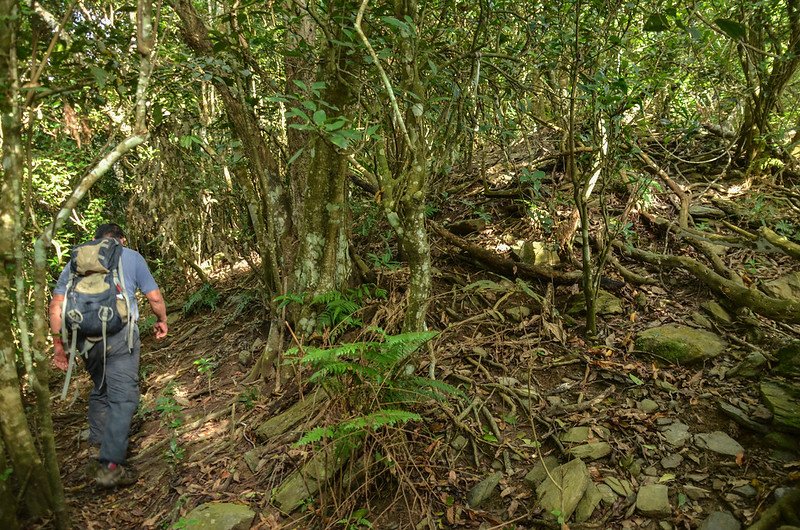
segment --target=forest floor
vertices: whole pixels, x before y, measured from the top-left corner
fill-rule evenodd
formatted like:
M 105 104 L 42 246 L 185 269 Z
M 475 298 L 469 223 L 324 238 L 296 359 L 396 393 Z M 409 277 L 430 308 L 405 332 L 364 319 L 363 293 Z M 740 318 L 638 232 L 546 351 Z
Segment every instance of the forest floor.
M 733 377 L 730 371 L 753 352 L 763 352 L 769 361 L 780 347 L 800 337 L 797 327 L 745 313 L 719 299 L 728 311 L 711 315 L 701 305 L 716 298 L 707 285 L 680 269 L 658 271 L 627 260 L 626 265 L 659 281 L 651 286 L 624 282 L 612 267 L 606 268 L 608 299 L 601 312 L 597 341 L 585 340 L 577 283 L 555 283 L 533 278 L 508 278 L 487 270 L 478 260 L 433 234 L 434 287 L 428 322 L 439 334 L 422 353 L 417 373 L 425 376 L 434 361 L 436 378 L 460 388 L 467 397 L 423 404 L 426 420 L 375 433 L 365 442 L 373 464 L 346 488 L 340 480 L 287 516 L 270 504 L 272 491 L 312 453 L 312 446 L 295 446 L 297 438 L 324 418 L 343 414 L 340 396 L 332 396 L 326 406 L 280 437 L 259 439 L 257 427 L 292 406 L 309 388 L 306 372 L 283 366 L 283 381 L 244 382 L 265 345 L 267 329 L 250 294 L 253 281 L 248 270 L 230 271 L 214 283 L 221 296 L 215 308 L 188 315 L 172 311 L 169 338 L 158 344 L 145 329 L 141 367 L 142 402 L 133 426 L 130 455 L 141 479 L 132 487 L 111 491 L 99 490 L 86 475 L 93 451 L 82 439 L 90 380 L 81 372 L 73 384 L 71 402 L 54 404 L 57 443 L 68 502 L 76 528 L 184 528 L 189 511 L 205 502 L 225 501 L 249 506 L 256 513 L 252 528 L 558 528 L 558 513 L 547 513 L 537 500 L 537 484 L 549 480 L 529 473 L 542 461 L 564 463 L 581 453 L 589 486 L 603 497 L 595 509 L 565 521 L 565 528 L 698 528 L 713 512 L 726 511 L 743 525 L 751 524 L 784 488 L 795 486 L 800 477 L 800 451 L 796 436 L 769 435 L 770 413 L 760 397 L 759 381 L 771 371 L 769 362 L 752 377 Z M 518 241 L 546 241 L 547 223 L 525 211 L 536 201 L 510 197 L 487 197 L 479 179 L 431 217 L 455 231 L 465 218 L 476 224 L 460 233 L 465 239 L 510 261 Z M 637 350 L 634 341 L 640 331 L 671 322 L 707 330 L 726 341 L 723 353 L 698 364 L 677 366 Z M 407 271 L 384 260 L 374 280 L 388 292 L 386 299 L 368 300 L 357 314 L 365 323 L 398 332 Z M 734 247 L 721 255 L 727 265 L 759 283 L 797 270 L 796 260 Z M 622 223 L 639 247 L 693 253 L 635 213 Z M 665 485 L 667 505 L 648 508 L 640 490 L 655 485 Z M 663 192 L 654 192 L 649 210 L 674 219 L 673 206 Z M 738 441 L 742 450 L 709 450 L 708 438 Z M 179 308 L 192 292 L 166 289 L 171 307 Z M 489 178 L 511 172 L 508 164 L 499 163 L 486 172 Z M 735 421 L 724 407 L 733 406 L 746 416 Z M 570 211 L 554 209 L 551 218 L 567 219 Z M 538 199 L 556 206 L 553 181 L 550 195 Z M 357 328 L 340 340 L 362 340 Z M 489 478 L 487 498 L 476 486 Z M 648 488 L 657 502 L 662 488 Z

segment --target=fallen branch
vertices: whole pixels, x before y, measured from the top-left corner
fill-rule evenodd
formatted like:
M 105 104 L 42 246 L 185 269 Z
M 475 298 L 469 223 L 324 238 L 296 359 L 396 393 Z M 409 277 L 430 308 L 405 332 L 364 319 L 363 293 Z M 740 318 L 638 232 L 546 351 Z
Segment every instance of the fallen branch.
M 656 266 L 670 268 L 683 268 L 703 282 L 715 292 L 723 296 L 738 306 L 747 307 L 756 313 L 773 320 L 800 323 L 800 301 L 775 298 L 768 296 L 757 290 L 748 288 L 738 283 L 723 277 L 698 261 L 684 256 L 666 255 L 659 254 L 624 246 L 621 242 L 615 240 L 614 245 L 630 256 L 634 258 Z
M 517 262 L 502 257 L 496 253 L 477 245 L 471 244 L 434 222 L 430 222 L 433 229 L 447 242 L 464 250 L 472 257 L 487 265 L 492 271 L 511 277 L 519 277 L 527 279 L 543 279 L 566 284 L 580 282 L 582 273 L 579 271 L 564 272 L 556 270 L 551 267 L 530 265 L 525 263 Z
M 788 255 L 796 259 L 800 259 L 800 245 L 797 244 L 791 241 L 787 238 L 778 234 L 767 227 L 761 227 L 759 230 L 760 235 L 764 237 L 769 243 L 779 248 Z

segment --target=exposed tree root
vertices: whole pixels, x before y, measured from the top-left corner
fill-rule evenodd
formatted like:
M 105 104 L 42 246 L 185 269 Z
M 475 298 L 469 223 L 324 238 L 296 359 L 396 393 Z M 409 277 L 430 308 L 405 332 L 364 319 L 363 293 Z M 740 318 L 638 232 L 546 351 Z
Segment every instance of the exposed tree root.
M 621 242 L 615 241 L 614 245 L 633 258 L 661 267 L 685 269 L 707 285 L 715 292 L 727 298 L 737 306 L 746 307 L 758 314 L 777 321 L 784 321 L 794 323 L 800 322 L 800 301 L 775 298 L 766 295 L 755 289 L 751 289 L 720 275 L 698 261 L 684 256 L 666 255 L 659 254 L 624 246 Z
M 785 237 L 778 234 L 766 227 L 761 227 L 758 232 L 771 244 L 779 248 L 788 255 L 796 259 L 800 259 L 800 245 L 796 244 Z

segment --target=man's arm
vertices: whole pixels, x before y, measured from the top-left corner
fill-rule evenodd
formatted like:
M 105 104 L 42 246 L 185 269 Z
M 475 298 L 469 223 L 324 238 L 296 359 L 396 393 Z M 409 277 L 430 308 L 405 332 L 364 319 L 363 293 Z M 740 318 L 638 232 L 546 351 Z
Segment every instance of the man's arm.
M 145 294 L 148 301 L 153 312 L 157 317 L 157 321 L 154 327 L 155 338 L 158 340 L 165 338 L 168 332 L 167 317 L 166 306 L 162 295 L 159 288 Z
M 65 352 L 61 336 L 62 316 L 61 312 L 64 299 L 64 294 L 54 294 L 50 303 L 49 310 L 50 332 L 52 337 L 54 350 L 53 363 L 58 369 L 65 371 L 68 366 L 68 359 Z

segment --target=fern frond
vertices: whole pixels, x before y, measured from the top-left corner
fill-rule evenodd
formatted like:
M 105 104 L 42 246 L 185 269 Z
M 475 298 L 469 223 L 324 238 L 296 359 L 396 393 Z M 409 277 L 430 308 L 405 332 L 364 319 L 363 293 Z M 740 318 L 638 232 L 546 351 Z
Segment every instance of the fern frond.
M 293 445 L 300 446 L 318 442 L 324 439 L 328 439 L 334 437 L 335 433 L 333 428 L 329 427 L 317 427 L 306 433 Z

